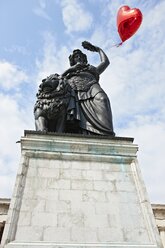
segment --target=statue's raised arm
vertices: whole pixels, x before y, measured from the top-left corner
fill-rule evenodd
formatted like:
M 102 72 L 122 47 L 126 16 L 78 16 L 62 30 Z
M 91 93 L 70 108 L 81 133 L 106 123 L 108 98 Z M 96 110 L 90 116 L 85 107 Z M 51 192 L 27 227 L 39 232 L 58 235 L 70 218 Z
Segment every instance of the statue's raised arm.
M 82 42 L 82 46 L 85 47 L 83 48 L 89 50 L 93 52 L 97 52 L 99 53 L 101 62 L 96 68 L 99 74 L 100 74 L 107 68 L 110 63 L 108 58 L 104 51 L 99 47 L 93 45 L 87 41 L 83 41 L 85 42 Z

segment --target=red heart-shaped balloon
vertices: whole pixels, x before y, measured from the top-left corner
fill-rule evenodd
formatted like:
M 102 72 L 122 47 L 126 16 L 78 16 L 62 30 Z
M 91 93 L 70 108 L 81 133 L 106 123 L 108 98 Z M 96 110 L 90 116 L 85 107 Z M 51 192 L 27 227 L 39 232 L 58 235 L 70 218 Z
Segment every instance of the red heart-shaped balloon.
M 128 39 L 133 35 L 134 35 L 136 31 L 137 31 L 141 24 L 143 16 L 140 10 L 136 8 L 132 8 L 132 9 L 128 6 L 122 6 L 118 11 L 117 18 L 117 22 L 118 32 L 122 41 L 123 42 Z

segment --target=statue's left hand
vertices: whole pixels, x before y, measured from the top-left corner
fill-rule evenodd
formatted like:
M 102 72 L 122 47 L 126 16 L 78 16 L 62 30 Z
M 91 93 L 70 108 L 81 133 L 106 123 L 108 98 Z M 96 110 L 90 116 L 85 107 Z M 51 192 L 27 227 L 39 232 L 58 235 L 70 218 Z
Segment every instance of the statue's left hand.
M 89 42 L 87 41 L 83 41 L 82 44 L 83 48 L 94 52 L 98 52 L 99 51 L 99 47 L 93 45 Z

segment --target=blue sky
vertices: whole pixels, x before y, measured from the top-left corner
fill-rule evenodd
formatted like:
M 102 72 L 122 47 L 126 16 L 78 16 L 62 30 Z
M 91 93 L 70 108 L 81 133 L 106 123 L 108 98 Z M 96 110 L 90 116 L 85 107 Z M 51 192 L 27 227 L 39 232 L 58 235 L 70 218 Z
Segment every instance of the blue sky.
M 38 85 L 45 76 L 54 73 L 61 73 L 69 67 L 68 57 L 74 48 L 81 48 L 82 40 L 87 40 L 98 46 L 102 47 L 108 56 L 111 63 L 107 70 L 101 76 L 100 83 L 109 96 L 112 107 L 115 131 L 117 136 L 135 137 L 134 143 L 139 145 L 138 157 L 142 173 L 150 199 L 152 203 L 165 203 L 165 168 L 164 164 L 165 134 L 165 61 L 164 53 L 165 49 L 165 30 L 164 26 L 165 20 L 165 1 L 161 0 L 114 0 L 30 0 L 26 1 L 20 0 L 0 0 L 0 93 L 1 101 L 0 114 L 1 118 L 0 127 L 1 138 L 0 145 L 0 197 L 11 197 L 12 189 L 14 183 L 20 157 L 20 145 L 15 143 L 23 134 L 24 130 L 34 129 L 33 106 Z M 121 46 L 117 48 L 112 46 L 120 42 L 116 24 L 117 10 L 123 5 L 139 8 L 143 14 L 143 22 L 138 32 Z M 97 65 L 99 62 L 98 55 L 85 50 L 90 64 Z

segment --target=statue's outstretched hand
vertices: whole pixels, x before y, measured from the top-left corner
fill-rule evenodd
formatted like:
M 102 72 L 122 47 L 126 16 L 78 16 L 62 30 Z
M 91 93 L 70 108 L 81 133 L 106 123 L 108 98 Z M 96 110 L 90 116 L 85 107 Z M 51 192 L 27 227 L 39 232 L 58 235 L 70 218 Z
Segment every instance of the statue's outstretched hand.
M 83 48 L 94 52 L 98 52 L 99 51 L 99 47 L 93 45 L 89 42 L 87 41 L 83 41 L 82 44 Z

